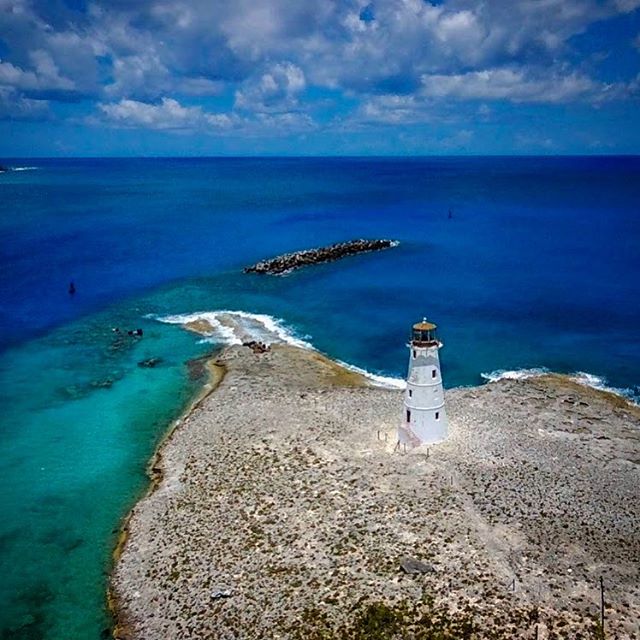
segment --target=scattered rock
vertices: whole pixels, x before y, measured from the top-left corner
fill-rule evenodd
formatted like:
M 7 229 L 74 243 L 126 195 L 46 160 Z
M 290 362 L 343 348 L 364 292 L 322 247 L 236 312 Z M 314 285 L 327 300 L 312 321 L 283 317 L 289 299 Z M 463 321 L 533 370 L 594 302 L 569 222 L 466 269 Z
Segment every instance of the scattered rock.
M 244 342 L 243 346 L 250 348 L 255 354 L 261 354 L 265 353 L 269 351 L 270 347 L 262 342 L 258 341 L 252 341 Z
M 114 382 L 115 381 L 110 378 L 105 378 L 107 379 L 99 380 L 95 380 L 90 383 L 90 387 L 98 389 L 99 388 L 110 388 L 113 386 Z
M 403 571 L 408 574 L 417 574 L 430 573 L 434 571 L 433 567 L 414 558 L 406 556 L 400 559 L 400 566 Z
M 138 367 L 145 368 L 154 368 L 163 361 L 162 358 L 156 357 L 152 357 L 139 362 L 138 363 Z
M 346 242 L 338 243 L 325 247 L 299 251 L 282 255 L 275 258 L 259 262 L 254 265 L 244 268 L 244 273 L 254 273 L 280 275 L 308 265 L 317 264 L 337 260 L 348 256 L 366 252 L 377 251 L 397 246 L 399 242 L 386 239 L 370 240 L 358 239 Z

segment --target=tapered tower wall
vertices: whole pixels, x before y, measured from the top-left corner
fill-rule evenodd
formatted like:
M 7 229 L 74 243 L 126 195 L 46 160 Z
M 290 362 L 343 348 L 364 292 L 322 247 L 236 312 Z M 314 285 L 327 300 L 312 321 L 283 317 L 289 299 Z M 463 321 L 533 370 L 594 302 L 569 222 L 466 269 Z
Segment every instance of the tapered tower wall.
M 414 326 L 413 338 L 409 345 L 409 364 L 404 402 L 404 413 L 399 432 L 399 442 L 415 446 L 426 443 L 434 443 L 446 439 L 448 435 L 448 422 L 444 402 L 444 393 L 439 356 L 439 350 L 442 345 L 434 336 L 435 326 L 424 321 Z M 416 327 L 431 327 L 428 334 L 421 335 Z

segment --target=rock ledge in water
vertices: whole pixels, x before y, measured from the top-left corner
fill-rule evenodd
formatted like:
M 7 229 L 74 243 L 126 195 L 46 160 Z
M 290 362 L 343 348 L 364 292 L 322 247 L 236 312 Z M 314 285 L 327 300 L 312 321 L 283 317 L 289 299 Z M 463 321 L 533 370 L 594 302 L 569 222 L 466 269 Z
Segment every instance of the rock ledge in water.
M 251 266 L 245 267 L 243 271 L 247 273 L 273 274 L 277 275 L 286 273 L 305 266 L 338 260 L 344 257 L 361 253 L 381 250 L 397 246 L 399 242 L 386 239 L 369 240 L 360 239 L 334 244 L 327 247 L 298 251 L 282 255 L 272 259 L 261 261 Z

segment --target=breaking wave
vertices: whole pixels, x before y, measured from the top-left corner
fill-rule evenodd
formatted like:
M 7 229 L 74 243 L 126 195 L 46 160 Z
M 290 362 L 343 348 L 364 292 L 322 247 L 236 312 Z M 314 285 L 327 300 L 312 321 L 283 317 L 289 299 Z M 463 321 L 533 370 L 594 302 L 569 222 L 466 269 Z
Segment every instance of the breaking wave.
M 158 317 L 152 316 L 157 320 L 164 323 L 182 325 L 198 323 L 197 331 L 203 336 L 202 341 L 223 345 L 239 345 L 252 340 L 270 344 L 288 344 L 298 347 L 316 351 L 315 347 L 308 341 L 308 336 L 300 336 L 282 320 L 266 314 L 259 314 L 242 311 L 221 310 L 217 311 L 199 312 L 188 314 L 177 314 Z M 400 389 L 405 388 L 405 380 L 370 372 L 354 365 L 338 361 L 341 366 L 364 376 L 377 386 Z
M 261 341 L 266 344 L 283 343 L 309 349 L 313 349 L 311 344 L 298 336 L 290 329 L 284 325 L 283 321 L 265 314 L 256 314 L 242 311 L 220 310 L 221 311 L 201 312 L 163 316 L 155 319 L 165 323 L 183 325 L 198 323 L 202 323 L 203 327 L 199 332 L 204 336 L 203 341 L 226 345 L 238 345 L 250 340 Z
M 375 385 L 387 388 L 404 389 L 406 388 L 406 381 L 402 379 L 389 376 L 385 376 L 380 374 L 372 373 L 362 368 L 337 360 L 338 363 L 345 368 L 360 374 L 372 381 Z
M 609 386 L 605 377 L 585 372 L 580 371 L 567 376 L 572 380 L 582 385 L 615 394 L 625 398 L 634 404 L 640 405 L 640 388 L 620 388 Z M 505 379 L 514 380 L 522 380 L 551 373 L 549 369 L 543 367 L 539 368 L 535 368 L 512 370 L 497 370 L 487 373 L 481 373 L 481 378 L 487 382 L 490 383 Z
M 523 380 L 528 378 L 541 376 L 551 372 L 545 368 L 528 368 L 530 369 L 508 370 L 499 369 L 488 373 L 480 373 L 482 379 L 488 382 L 496 382 L 503 379 L 516 380 Z

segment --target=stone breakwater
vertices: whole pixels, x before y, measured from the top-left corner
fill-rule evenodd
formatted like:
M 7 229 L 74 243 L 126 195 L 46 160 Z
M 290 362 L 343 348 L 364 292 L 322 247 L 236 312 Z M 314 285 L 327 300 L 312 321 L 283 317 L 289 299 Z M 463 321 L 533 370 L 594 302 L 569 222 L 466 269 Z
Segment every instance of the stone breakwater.
M 111 588 L 117 619 L 116 638 L 141 639 L 339 638 L 344 639 L 599 639 L 600 575 L 605 579 L 606 638 L 638 639 L 640 630 L 640 410 L 612 397 L 555 375 L 447 391 L 451 436 L 446 442 L 405 452 L 394 445 L 403 393 L 368 386 L 366 380 L 312 351 L 274 344 L 265 354 L 238 345 L 224 351 L 216 365 L 226 372 L 220 384 L 172 431 L 154 465 L 161 475 L 156 488 L 134 507 L 126 526 L 127 538 L 112 575 Z
M 286 254 L 268 260 L 260 261 L 254 265 L 243 268 L 245 273 L 253 273 L 277 275 L 287 273 L 305 266 L 338 260 L 345 257 L 362 253 L 382 250 L 388 248 L 397 246 L 399 242 L 385 239 L 371 240 L 359 239 L 346 242 L 338 243 L 325 247 L 299 251 Z

